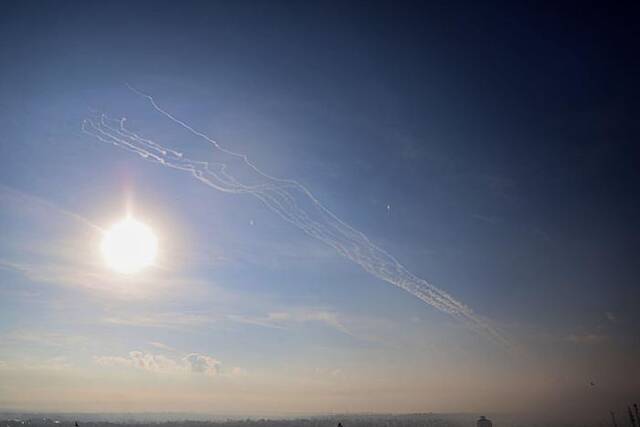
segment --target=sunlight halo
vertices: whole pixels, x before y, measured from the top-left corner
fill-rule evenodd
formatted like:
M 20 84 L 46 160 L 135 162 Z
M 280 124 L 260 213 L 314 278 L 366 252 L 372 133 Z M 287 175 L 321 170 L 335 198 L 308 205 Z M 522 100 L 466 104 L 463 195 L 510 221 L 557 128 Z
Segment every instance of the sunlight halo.
M 152 229 L 145 224 L 131 217 L 128 217 L 123 220 L 113 225 L 104 233 L 100 248 L 103 257 L 109 268 L 119 273 L 126 274 L 132 274 L 138 272 L 151 265 L 155 260 L 158 250 L 158 240 Z

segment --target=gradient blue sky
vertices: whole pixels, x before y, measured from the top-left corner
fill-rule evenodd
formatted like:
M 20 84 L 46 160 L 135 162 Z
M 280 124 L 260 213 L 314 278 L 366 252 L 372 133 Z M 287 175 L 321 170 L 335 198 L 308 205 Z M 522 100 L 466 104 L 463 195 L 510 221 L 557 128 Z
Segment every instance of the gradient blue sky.
M 598 413 L 639 389 L 638 239 L 637 56 L 633 51 L 632 11 L 599 6 L 585 8 L 473 4 L 246 2 L 224 3 L 115 2 L 5 3 L 0 20 L 0 230 L 0 407 L 19 409 L 133 411 L 167 410 L 236 413 L 352 411 L 528 411 L 534 406 L 560 412 L 588 406 Z M 101 112 L 115 118 L 125 116 L 134 130 L 201 160 L 214 160 L 209 146 L 174 126 L 126 87 L 126 82 L 153 95 L 162 106 L 235 151 L 245 153 L 266 173 L 303 182 L 332 211 L 400 260 L 408 269 L 453 295 L 500 329 L 515 345 L 510 352 L 399 289 L 376 278 L 282 220 L 253 197 L 216 192 L 183 173 L 155 165 L 81 133 L 82 120 Z M 159 266 L 125 279 L 106 269 L 97 251 L 101 229 L 123 217 L 128 202 L 137 217 L 154 227 L 161 239 Z

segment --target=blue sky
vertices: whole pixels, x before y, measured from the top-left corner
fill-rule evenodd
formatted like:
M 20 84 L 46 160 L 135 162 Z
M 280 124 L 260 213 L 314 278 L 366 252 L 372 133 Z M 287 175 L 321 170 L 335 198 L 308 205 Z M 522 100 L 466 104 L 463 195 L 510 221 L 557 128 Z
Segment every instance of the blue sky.
M 165 410 L 234 413 L 369 411 L 527 411 L 534 403 L 562 412 L 572 407 L 558 402 L 592 402 L 595 411 L 624 398 L 638 386 L 637 366 L 637 197 L 635 104 L 624 100 L 638 90 L 628 79 L 637 65 L 629 51 L 625 11 L 610 11 L 616 24 L 585 34 L 598 20 L 597 9 L 578 19 L 572 12 L 508 7 L 494 10 L 461 3 L 450 7 L 384 4 L 194 3 L 181 7 L 167 3 L 68 4 L 43 3 L 37 10 L 10 4 L 4 18 L 0 116 L 0 227 L 0 407 L 21 409 L 135 411 Z M 82 133 L 82 121 L 104 114 L 113 119 L 125 117 L 132 130 L 195 159 L 212 162 L 220 159 L 210 145 L 164 118 L 126 84 L 153 95 L 165 109 L 235 152 L 245 153 L 264 173 L 302 183 L 331 211 L 397 258 L 408 270 L 452 295 L 512 341 L 509 349 L 373 275 L 290 224 L 252 196 L 215 191 L 185 173 L 157 165 Z M 157 232 L 161 243 L 157 266 L 125 278 L 107 269 L 98 252 L 102 230 L 126 215 L 127 207 Z M 243 167 L 230 166 L 239 179 L 252 179 Z

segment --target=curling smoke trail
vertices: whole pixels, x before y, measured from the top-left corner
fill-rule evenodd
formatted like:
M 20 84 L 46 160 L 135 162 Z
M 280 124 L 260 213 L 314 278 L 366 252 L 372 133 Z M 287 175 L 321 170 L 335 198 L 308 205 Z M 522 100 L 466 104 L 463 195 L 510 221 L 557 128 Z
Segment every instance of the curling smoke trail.
M 281 217 L 311 236 L 334 248 L 338 253 L 354 262 L 371 274 L 410 293 L 430 305 L 463 322 L 473 329 L 485 334 L 506 347 L 510 347 L 508 341 L 484 320 L 474 314 L 472 310 L 443 291 L 411 273 L 391 255 L 371 242 L 366 235 L 346 224 L 318 201 L 308 189 L 298 182 L 274 177 L 260 170 L 246 155 L 230 151 L 208 136 L 160 107 L 151 96 L 129 87 L 134 92 L 147 99 L 155 110 L 190 133 L 208 142 L 223 159 L 218 163 L 193 160 L 150 139 L 145 138 L 127 128 L 125 118 L 118 121 L 108 119 L 103 115 L 97 119 L 88 119 L 83 122 L 83 131 L 101 141 L 135 153 L 149 161 L 156 162 L 167 167 L 187 172 L 200 181 L 213 188 L 228 193 L 253 195 Z M 258 183 L 241 183 L 240 178 L 229 169 L 242 167 L 256 177 Z

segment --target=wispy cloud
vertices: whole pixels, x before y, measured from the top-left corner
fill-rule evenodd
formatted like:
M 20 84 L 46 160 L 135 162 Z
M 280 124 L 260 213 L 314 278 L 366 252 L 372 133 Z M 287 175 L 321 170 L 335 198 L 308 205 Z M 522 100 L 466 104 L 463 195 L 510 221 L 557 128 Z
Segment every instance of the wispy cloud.
M 26 365 L 27 369 L 48 370 L 64 370 L 69 369 L 73 366 L 71 364 L 65 356 L 59 356 L 52 358 L 48 359 L 41 363 L 31 364 L 33 365 Z
M 338 368 L 324 368 L 316 367 L 314 371 L 315 374 L 324 377 L 337 377 L 343 375 L 343 373 L 342 369 Z
M 70 288 L 77 288 L 99 296 L 120 299 L 165 298 L 178 288 L 183 292 L 188 289 L 194 294 L 204 289 L 208 292 L 215 292 L 219 298 L 230 298 L 234 296 L 224 292 L 214 284 L 204 280 L 181 277 L 170 272 L 153 269 L 135 277 L 123 277 L 112 272 L 95 262 L 83 262 L 77 261 L 83 257 L 79 255 L 72 261 L 60 258 L 48 261 L 38 262 L 17 261 L 9 259 L 0 259 L 0 270 L 13 271 L 22 275 L 33 282 L 43 283 Z
M 84 288 L 86 290 L 115 295 L 120 294 L 130 296 L 140 293 L 145 287 L 143 282 L 138 282 L 136 286 L 127 286 L 127 284 L 118 280 L 118 277 L 90 266 L 67 264 L 63 262 L 45 262 L 39 263 L 23 262 L 4 259 L 0 259 L 0 269 L 13 271 L 21 274 L 32 282 L 48 283 L 66 287 Z
M 99 226 L 89 219 L 82 215 L 67 209 L 63 208 L 52 202 L 41 197 L 17 190 L 4 185 L 0 184 L 0 201 L 3 206 L 11 206 L 13 209 L 18 210 L 22 213 L 28 213 L 31 215 L 46 216 L 50 222 L 52 214 L 53 215 L 74 221 L 97 231 L 103 230 Z
M 268 316 L 270 315 L 262 316 L 255 316 L 232 314 L 230 314 L 225 317 L 229 320 L 234 322 L 241 323 L 269 328 L 283 329 L 287 327 L 283 323 L 279 321 L 275 321 Z
M 478 214 L 473 214 L 471 215 L 474 219 L 494 225 L 499 224 L 499 223 L 503 222 L 502 218 L 495 216 L 484 215 Z
M 230 314 L 225 317 L 229 321 L 261 327 L 279 329 L 291 329 L 313 324 L 320 324 L 357 340 L 389 346 L 399 337 L 393 331 L 397 331 L 398 325 L 391 320 L 372 316 L 345 315 L 334 310 L 323 308 L 301 307 L 274 310 L 263 315 Z
M 121 299 L 140 298 L 162 298 L 179 288 L 183 293 L 188 289 L 191 297 L 200 292 L 209 294 L 215 292 L 218 299 L 231 297 L 209 281 L 182 276 L 176 269 L 176 260 L 187 255 L 176 249 L 166 248 L 153 267 L 134 277 L 115 274 L 104 265 L 98 250 L 98 244 L 104 230 L 92 221 L 78 214 L 61 208 L 46 200 L 5 187 L 0 184 L 0 203 L 8 208 L 2 212 L 2 219 L 17 218 L 33 231 L 27 235 L 19 230 L 8 229 L 3 242 L 4 251 L 0 260 L 0 270 L 9 271 L 21 275 L 29 281 L 76 289 L 101 296 Z
M 161 342 L 153 341 L 149 341 L 148 344 L 158 349 L 167 351 L 174 352 L 176 351 L 176 349 L 172 347 Z
M 73 368 L 66 356 L 56 356 L 56 357 L 40 360 L 29 360 L 18 362 L 14 362 L 10 363 L 5 361 L 0 360 L 0 370 L 6 370 L 31 371 L 59 371 Z
M 8 333 L 3 337 L 7 340 L 20 341 L 39 345 L 57 347 L 66 347 L 82 345 L 88 341 L 86 337 L 75 335 L 60 333 L 17 330 Z
M 262 316 L 234 315 L 228 315 L 227 319 L 236 322 L 272 328 L 276 328 L 285 329 L 293 324 L 297 324 L 309 322 L 319 322 L 350 336 L 354 336 L 341 322 L 337 313 L 332 311 L 319 309 L 298 309 L 289 311 L 278 311 L 270 312 Z
M 606 341 L 608 338 L 606 335 L 594 333 L 586 333 L 582 334 L 570 334 L 567 338 L 568 341 L 578 344 L 587 345 L 593 345 L 600 344 Z
M 199 327 L 212 324 L 220 319 L 208 314 L 198 313 L 164 312 L 166 313 L 156 313 L 140 315 L 123 315 L 111 316 L 103 318 L 101 322 L 120 325 L 143 327 L 164 328 L 176 328 Z

